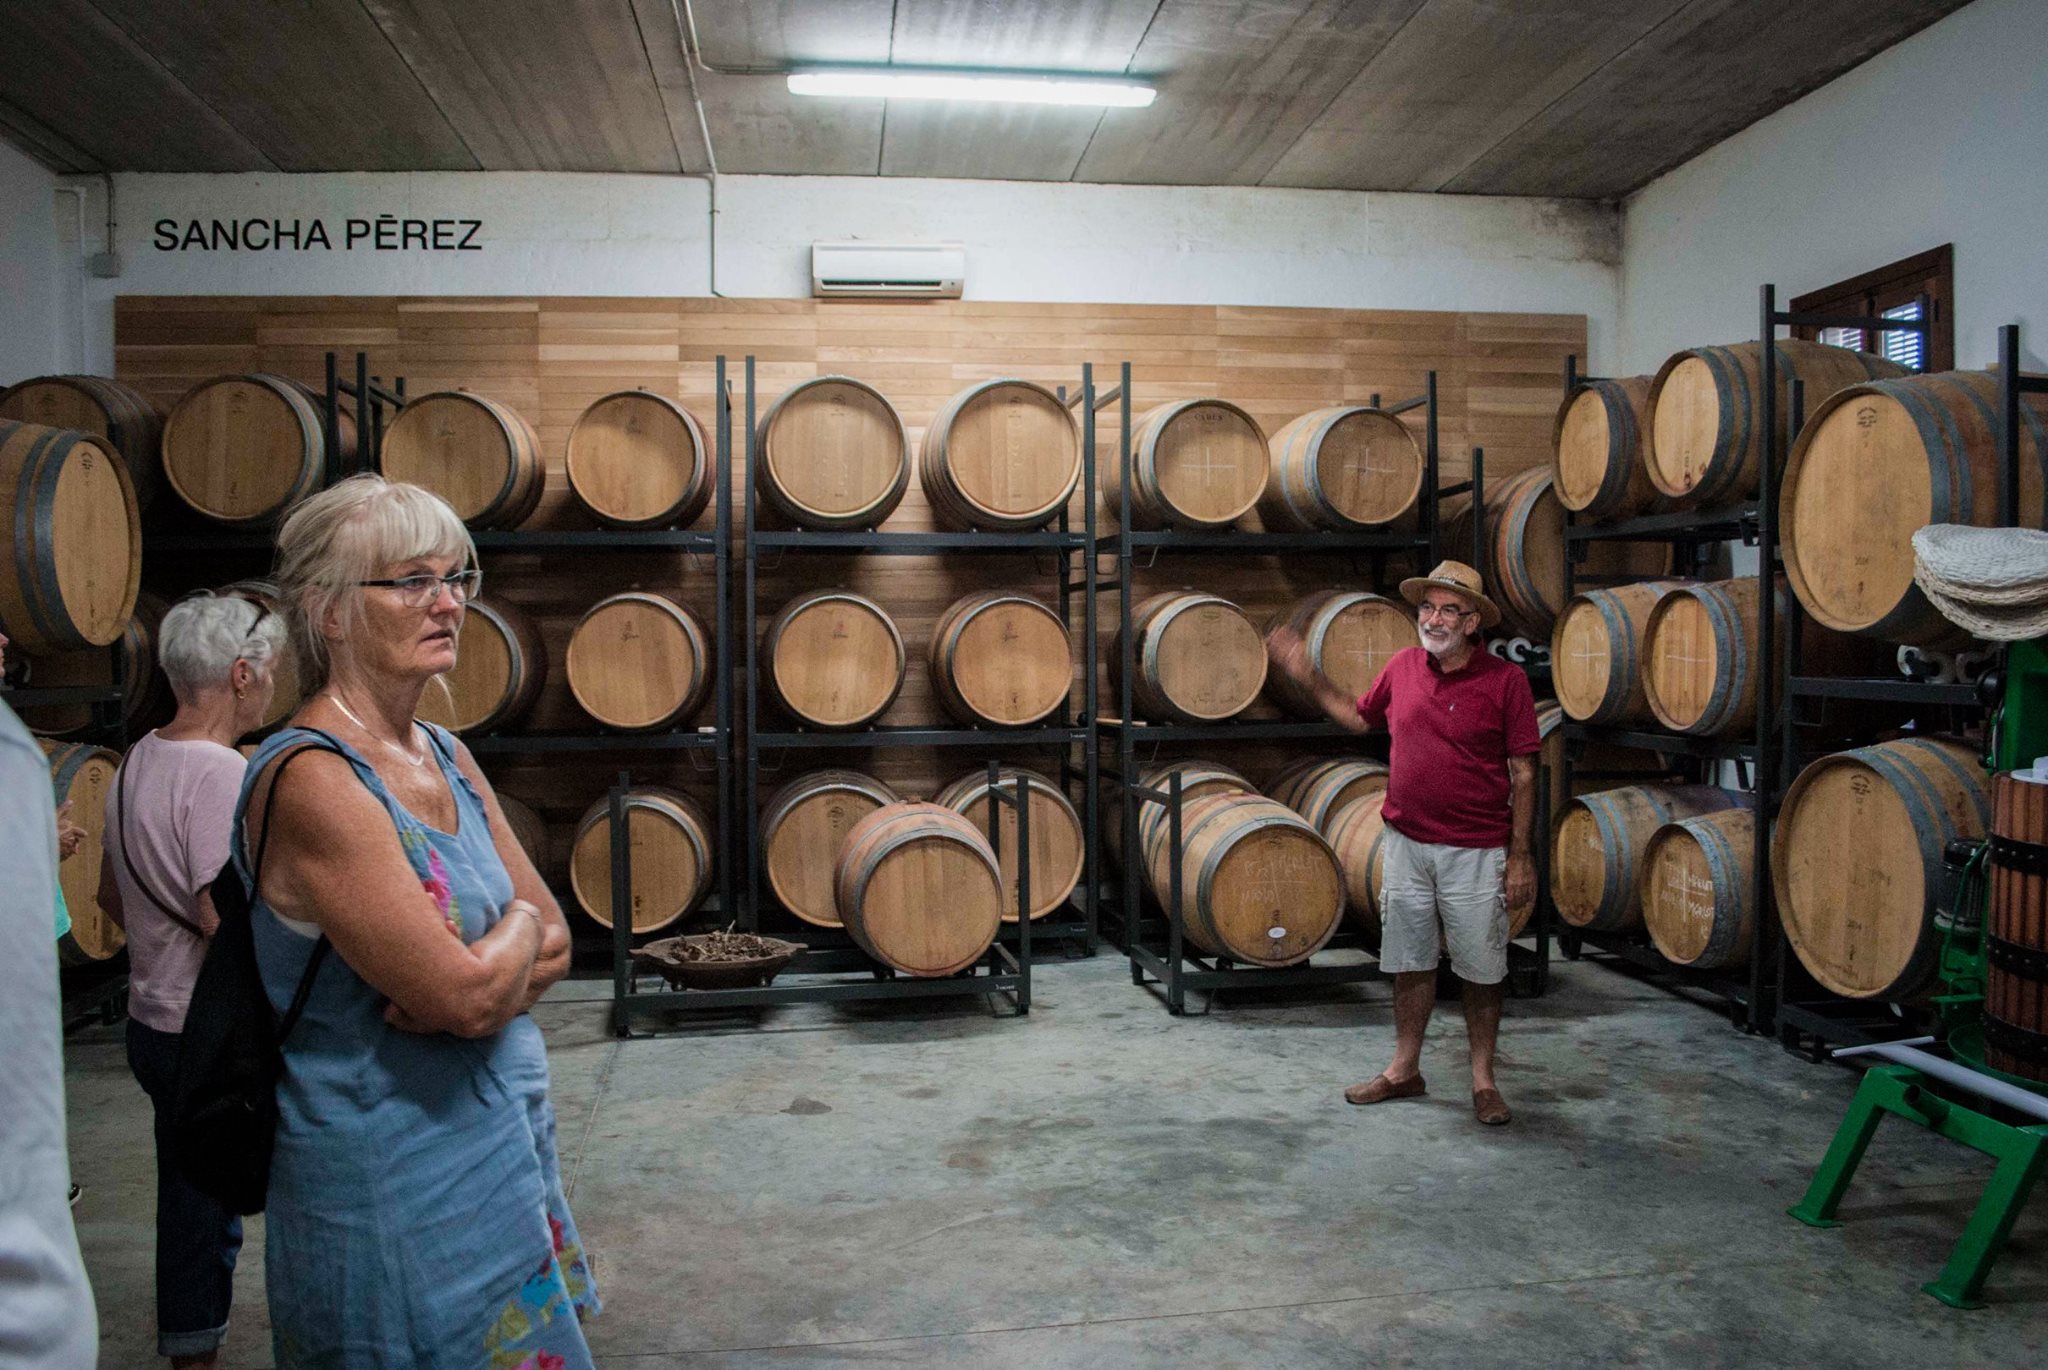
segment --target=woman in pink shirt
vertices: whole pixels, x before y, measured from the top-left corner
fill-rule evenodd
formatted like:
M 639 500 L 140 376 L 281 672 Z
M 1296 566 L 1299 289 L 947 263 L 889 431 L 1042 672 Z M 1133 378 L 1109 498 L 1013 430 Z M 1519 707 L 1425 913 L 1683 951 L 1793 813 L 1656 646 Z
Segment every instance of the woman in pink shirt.
M 214 1365 L 228 1320 L 241 1227 L 239 1218 L 191 1184 L 168 1159 L 164 1125 L 175 1080 L 179 1036 L 209 938 L 218 921 L 208 888 L 228 858 L 233 815 L 246 765 L 235 743 L 262 723 L 272 697 L 274 663 L 287 644 L 284 623 L 254 598 L 200 593 L 172 607 L 159 628 L 159 659 L 179 705 L 174 721 L 136 741 L 124 757 L 107 800 L 100 904 L 127 932 L 130 963 L 128 1050 L 132 1071 L 155 1105 L 158 1160 L 157 1265 L 158 1350 L 177 1367 Z

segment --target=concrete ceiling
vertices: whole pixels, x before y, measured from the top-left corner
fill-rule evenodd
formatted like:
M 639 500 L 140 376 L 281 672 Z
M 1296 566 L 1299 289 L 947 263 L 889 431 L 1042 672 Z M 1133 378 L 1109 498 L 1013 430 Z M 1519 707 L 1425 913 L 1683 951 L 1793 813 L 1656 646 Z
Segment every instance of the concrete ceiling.
M 1125 72 L 1157 83 L 1157 103 L 1141 111 L 794 98 L 776 75 L 693 73 L 721 173 L 921 176 L 1195 185 L 1252 185 L 1616 199 L 1964 4 L 1967 0 L 694 0 L 704 66 L 779 71 L 797 63 L 879 63 Z M 676 0 L 35 0 L 0 6 L 0 133 L 56 171 L 548 170 L 677 173 L 709 168 Z

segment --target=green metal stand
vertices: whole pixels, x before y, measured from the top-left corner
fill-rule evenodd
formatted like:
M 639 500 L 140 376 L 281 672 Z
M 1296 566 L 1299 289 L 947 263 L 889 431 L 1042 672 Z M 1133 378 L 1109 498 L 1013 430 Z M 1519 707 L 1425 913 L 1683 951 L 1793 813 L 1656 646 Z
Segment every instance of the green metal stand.
M 1944 1304 L 1963 1309 L 1981 1308 L 1983 1285 L 2034 1185 L 2048 1165 L 2048 1123 L 2018 1128 L 1928 1092 L 1925 1074 L 1902 1065 L 1887 1065 L 1869 1069 L 1802 1202 L 1787 1211 L 1806 1225 L 1825 1228 L 1839 1226 L 1833 1216 L 1885 1112 L 1891 1113 L 1995 1158 L 1998 1166 L 1940 1277 L 1921 1287 Z

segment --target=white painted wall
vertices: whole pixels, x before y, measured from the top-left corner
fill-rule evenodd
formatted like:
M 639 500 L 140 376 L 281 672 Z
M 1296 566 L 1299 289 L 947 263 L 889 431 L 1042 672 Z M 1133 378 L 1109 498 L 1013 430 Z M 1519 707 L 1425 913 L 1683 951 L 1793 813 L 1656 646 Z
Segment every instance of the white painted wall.
M 1620 358 L 1623 373 L 1649 373 L 1675 350 L 1757 337 L 1759 284 L 1775 283 L 1783 300 L 1952 241 L 1955 246 L 1956 364 L 1976 368 L 1994 360 L 1998 325 L 2019 321 L 2027 365 L 2038 367 L 2048 355 L 2048 274 L 2041 248 L 2048 219 L 2048 162 L 2040 137 L 2048 122 L 2048 7 L 2035 0 L 1978 0 L 1684 165 L 1637 193 L 1625 206 Z
M 815 238 L 958 239 L 967 245 L 972 299 L 1252 304 L 1581 313 L 1588 316 L 1595 366 L 1611 354 L 1618 308 L 1619 218 L 1613 209 L 1580 202 L 1238 188 L 1211 189 L 854 178 L 724 177 L 719 184 L 718 292 L 739 297 L 808 297 L 810 244 Z M 704 295 L 710 286 L 705 182 L 650 176 L 424 173 L 395 175 L 125 175 L 117 178 L 123 277 L 89 284 L 94 369 L 110 363 L 112 298 L 122 294 L 411 294 Z M 155 222 L 255 218 L 324 222 L 331 250 L 158 250 Z M 343 221 L 383 214 L 416 219 L 482 219 L 483 252 L 374 250 L 374 238 L 346 247 Z
M 52 174 L 10 146 L 0 142 L 0 303 L 0 385 L 25 376 L 60 371 L 77 358 L 65 346 L 76 332 L 77 261 L 59 240 L 58 215 L 61 209 L 67 224 L 74 221 L 73 197 L 55 195 L 57 180 Z M 65 319 L 73 320 L 66 333 Z

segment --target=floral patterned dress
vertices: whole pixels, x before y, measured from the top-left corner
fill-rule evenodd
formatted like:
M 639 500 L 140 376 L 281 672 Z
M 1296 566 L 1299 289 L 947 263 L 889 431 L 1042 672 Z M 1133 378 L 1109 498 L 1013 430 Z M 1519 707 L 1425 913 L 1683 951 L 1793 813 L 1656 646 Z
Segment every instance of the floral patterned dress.
M 266 1222 L 266 1282 L 279 1370 L 374 1367 L 443 1370 L 588 1370 L 593 1364 L 580 1325 L 601 1306 L 560 1181 L 541 1032 L 526 1014 L 485 1040 L 400 1032 L 383 1022 L 384 998 L 330 953 L 286 1049 Z M 451 933 L 471 944 L 494 926 L 514 891 L 492 841 L 481 797 L 455 765 L 448 733 L 423 724 L 456 802 L 459 823 L 453 833 L 431 827 L 402 807 L 360 755 L 327 734 L 292 728 L 270 738 L 252 759 L 235 825 L 234 862 L 246 885 L 250 874 L 241 821 L 255 777 L 284 749 L 308 741 L 338 749 L 388 811 L 407 856 Z M 253 925 L 259 965 L 269 998 L 280 1013 L 288 1006 L 314 944 L 312 928 L 286 921 L 258 900 Z

